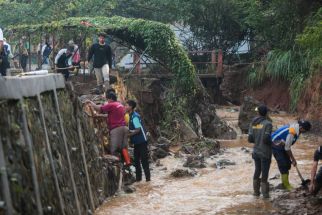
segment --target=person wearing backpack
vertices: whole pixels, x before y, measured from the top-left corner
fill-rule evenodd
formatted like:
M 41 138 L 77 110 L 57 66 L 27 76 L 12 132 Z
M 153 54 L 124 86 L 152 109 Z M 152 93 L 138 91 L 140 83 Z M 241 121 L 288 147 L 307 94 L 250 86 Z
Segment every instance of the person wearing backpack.
M 150 181 L 151 179 L 148 158 L 148 149 L 147 145 L 148 145 L 145 128 L 144 129 L 140 115 L 135 111 L 136 106 L 136 102 L 132 100 L 128 100 L 126 106 L 126 110 L 129 114 L 129 131 L 130 141 L 134 146 L 134 160 L 136 172 L 136 181 L 138 182 L 142 180 L 142 174 L 141 163 L 143 168 L 145 175 L 146 181 Z
M 49 64 L 49 57 L 51 53 L 52 49 L 49 43 L 47 42 L 43 45 L 42 50 L 42 63 L 45 64 Z

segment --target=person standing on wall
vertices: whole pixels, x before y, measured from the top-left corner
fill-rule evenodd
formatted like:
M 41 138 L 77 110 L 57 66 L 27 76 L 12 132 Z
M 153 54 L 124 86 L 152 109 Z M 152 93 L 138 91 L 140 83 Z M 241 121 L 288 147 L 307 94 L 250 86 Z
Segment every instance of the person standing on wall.
M 134 158 L 136 173 L 136 180 L 137 182 L 142 180 L 142 173 L 141 164 L 142 164 L 145 175 L 146 181 L 150 181 L 151 179 L 148 158 L 148 149 L 147 145 L 148 145 L 145 128 L 144 129 L 140 115 L 135 111 L 136 106 L 136 102 L 132 100 L 128 100 L 130 101 L 127 101 L 126 110 L 129 114 L 129 134 L 131 143 L 134 145 Z
M 252 155 L 255 165 L 255 170 L 253 178 L 253 184 L 254 196 L 260 196 L 260 188 L 264 198 L 269 198 L 269 186 L 268 179 L 270 166 L 271 162 L 272 152 L 271 137 L 272 127 L 272 123 L 267 116 L 268 109 L 264 104 L 255 109 L 258 111 L 258 117 L 254 118 L 250 126 L 248 136 L 248 140 L 250 143 L 254 143 L 254 147 Z
M 98 43 L 93 44 L 90 48 L 88 54 L 88 61 L 89 61 L 94 57 L 93 61 L 93 65 L 97 81 L 97 88 L 98 94 L 104 93 L 103 92 L 107 89 L 109 89 L 109 71 L 111 67 L 112 69 L 112 54 L 111 47 L 105 43 L 106 34 L 101 32 L 98 36 Z
M 110 143 L 109 141 L 110 153 L 116 157 L 118 150 L 122 154 L 126 165 L 129 166 L 130 164 L 130 158 L 128 152 L 128 128 L 125 121 L 124 117 L 125 113 L 125 107 L 121 103 L 117 101 L 117 97 L 115 93 L 111 91 L 110 92 L 106 92 L 107 103 L 103 105 L 97 105 L 93 102 L 88 100 L 84 102 L 88 104 L 96 111 L 100 113 L 108 113 L 107 120 L 107 125 L 109 130 L 110 136 Z

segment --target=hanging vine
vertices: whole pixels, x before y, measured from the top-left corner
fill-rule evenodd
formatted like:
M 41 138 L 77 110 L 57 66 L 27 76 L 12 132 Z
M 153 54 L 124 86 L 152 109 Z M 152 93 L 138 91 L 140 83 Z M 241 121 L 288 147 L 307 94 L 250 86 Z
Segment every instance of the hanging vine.
M 187 96 L 194 95 L 196 87 L 195 77 L 196 77 L 194 68 L 190 60 L 176 38 L 174 34 L 168 25 L 152 21 L 149 21 L 141 19 L 134 19 L 119 17 L 72 17 L 64 20 L 41 24 L 13 26 L 9 27 L 12 32 L 19 35 L 28 34 L 35 35 L 45 33 L 66 34 L 66 32 L 70 31 L 82 33 L 90 33 L 105 32 L 122 40 L 129 44 L 133 45 L 139 49 L 144 50 L 148 47 L 147 52 L 148 55 L 155 60 L 159 61 L 175 74 L 174 85 L 177 92 L 182 95 Z

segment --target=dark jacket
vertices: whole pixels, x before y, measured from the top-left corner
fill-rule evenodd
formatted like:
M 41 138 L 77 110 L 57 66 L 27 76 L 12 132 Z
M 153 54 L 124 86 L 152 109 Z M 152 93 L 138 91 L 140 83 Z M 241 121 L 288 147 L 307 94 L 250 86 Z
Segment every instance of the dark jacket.
M 130 114 L 129 126 L 129 130 L 134 130 L 140 128 L 140 132 L 137 134 L 130 137 L 130 140 L 132 144 L 136 144 L 147 143 L 147 139 L 145 130 L 140 116 L 137 112 L 134 112 Z M 135 125 L 134 120 L 136 120 L 136 124 Z
M 89 50 L 88 57 L 88 61 L 90 61 L 94 55 L 93 67 L 96 68 L 100 68 L 104 66 L 102 65 L 108 64 L 111 69 L 112 67 L 112 54 L 111 47 L 108 45 L 107 44 L 101 45 L 98 43 L 94 44 L 93 44 Z
M 253 153 L 258 156 L 262 158 L 269 159 L 271 159 L 272 153 L 272 144 L 271 140 L 272 124 L 266 117 L 256 117 L 252 122 L 250 126 L 248 136 L 248 140 L 250 143 L 254 143 L 254 146 Z
M 10 68 L 10 64 L 8 58 L 8 54 L 6 50 L 6 48 L 4 45 L 3 50 L 0 50 L 0 73 L 2 76 L 6 76 L 6 72 L 7 68 Z

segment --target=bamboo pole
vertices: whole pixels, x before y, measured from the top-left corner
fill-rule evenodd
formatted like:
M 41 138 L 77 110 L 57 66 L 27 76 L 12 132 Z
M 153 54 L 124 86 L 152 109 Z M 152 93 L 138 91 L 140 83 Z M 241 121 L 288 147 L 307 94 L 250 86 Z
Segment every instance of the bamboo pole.
M 1 135 L 0 137 L 0 171 L 2 186 L 2 194 L 3 194 L 6 205 L 6 214 L 9 215 L 13 215 L 14 211 L 13 210 L 11 196 L 9 183 L 8 178 L 6 165 L 5 161 L 5 157 L 3 149 L 3 145 Z
M 55 186 L 58 196 L 60 206 L 61 210 L 61 214 L 64 215 L 65 213 L 64 200 L 63 202 L 61 191 L 59 186 L 58 179 L 56 172 L 52 154 L 51 148 L 48 135 L 47 128 L 45 120 L 44 112 L 42 103 L 40 95 L 38 93 L 37 98 L 40 110 L 41 115 L 41 119 L 43 130 L 44 128 L 46 147 L 47 151 L 47 155 L 49 158 L 49 160 L 52 171 L 54 178 L 54 182 Z
M 81 147 L 81 152 L 84 165 L 85 172 L 87 184 L 88 190 L 89 191 L 90 205 L 93 212 L 95 211 L 95 207 L 93 199 L 92 188 L 91 190 L 91 185 L 89 177 L 87 164 L 85 155 L 84 146 L 84 139 L 82 133 L 80 121 L 77 117 L 77 119 L 78 134 L 79 138 Z
M 28 145 L 28 150 L 31 168 L 32 178 L 34 188 L 36 199 L 36 203 L 37 207 L 38 215 L 43 215 L 43 213 L 40 196 L 39 186 L 38 181 L 35 164 L 34 160 L 33 149 L 33 145 L 28 128 L 26 113 L 23 101 L 23 97 L 22 99 L 21 97 L 20 102 L 22 109 L 22 120 L 23 134 L 27 147 Z
M 31 53 L 31 37 L 29 33 L 28 35 L 28 44 L 29 42 L 28 46 L 29 58 L 29 71 L 31 71 L 31 56 L 32 58 Z
M 66 153 L 67 160 L 68 164 L 69 172 L 70 175 L 73 188 L 73 191 L 75 198 L 77 213 L 79 215 L 81 215 L 80 206 L 78 198 L 77 190 L 76 186 L 73 172 L 70 158 L 69 153 L 68 145 L 67 144 L 67 140 L 64 127 L 63 124 L 63 120 L 60 113 L 60 109 L 59 106 L 57 92 L 55 88 L 54 91 L 54 95 L 55 105 L 57 112 L 59 120 L 61 132 L 62 132 L 63 140 Z

